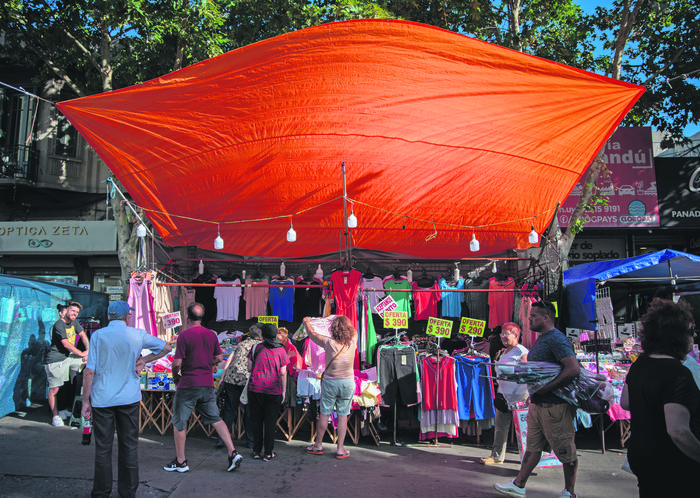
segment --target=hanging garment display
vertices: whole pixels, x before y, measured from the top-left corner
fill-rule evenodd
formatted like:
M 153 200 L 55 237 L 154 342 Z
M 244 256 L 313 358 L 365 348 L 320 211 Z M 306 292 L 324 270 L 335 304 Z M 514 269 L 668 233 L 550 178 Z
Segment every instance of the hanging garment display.
M 513 278 L 509 277 L 502 279 L 492 276 L 489 280 L 489 289 L 496 292 L 489 292 L 489 299 L 488 303 L 490 308 L 489 315 L 488 327 L 492 329 L 503 324 L 503 323 L 512 321 L 513 317 L 514 303 L 514 292 L 509 291 L 515 288 L 515 282 Z
M 217 311 L 216 299 L 214 298 L 214 294 L 216 287 L 211 286 L 203 287 L 199 286 L 195 288 L 195 301 L 203 305 L 205 309 L 205 313 L 201 323 L 205 324 L 216 319 Z M 192 280 L 196 283 L 215 284 L 217 280 L 216 276 L 210 273 L 205 273 L 199 275 Z
M 356 330 L 358 326 L 358 312 L 357 308 L 358 294 L 360 290 L 360 285 L 362 281 L 362 274 L 358 271 L 354 269 L 348 270 L 339 270 L 332 273 L 330 277 L 336 308 L 336 315 L 348 316 Z
M 296 322 L 302 322 L 304 317 L 316 317 L 321 316 L 320 304 L 321 302 L 321 288 L 317 286 L 322 285 L 322 280 L 313 278 L 307 280 L 300 276 L 296 282 L 299 285 L 307 283 L 316 287 L 304 288 L 295 288 L 294 293 L 294 313 Z
M 615 327 L 613 307 L 610 295 L 610 289 L 606 287 L 596 290 L 596 300 L 595 305 L 598 330 L 598 339 L 604 338 L 607 339 L 611 339 L 615 338 Z
M 410 307 L 411 292 L 390 292 L 394 289 L 401 290 L 411 290 L 411 282 L 403 278 L 398 279 L 389 277 L 391 278 L 384 280 L 384 288 L 387 290 L 386 295 L 392 297 L 397 304 L 397 308 L 393 311 L 400 311 L 407 312 L 409 319 L 412 315 L 411 306 Z
M 400 344 L 392 346 L 380 346 L 377 353 L 378 371 L 378 380 L 382 397 L 383 406 L 393 406 L 398 403 L 404 406 L 411 406 L 420 402 L 419 389 L 420 378 L 417 368 L 415 350 L 409 346 Z
M 215 287 L 213 296 L 217 304 L 216 321 L 234 320 L 237 321 L 239 316 L 240 298 L 242 294 L 241 287 L 237 286 L 231 287 Z M 229 284 L 240 285 L 241 281 L 237 278 L 231 281 L 225 281 L 219 277 L 216 284 Z
M 489 357 L 455 356 L 455 375 L 457 383 L 457 397 L 459 409 L 459 419 L 465 420 L 475 419 L 480 420 L 495 418 L 493 381 L 486 377 L 490 376 Z
M 128 324 L 131 327 L 142 329 L 148 333 L 155 336 L 157 335 L 157 329 L 154 312 L 154 299 L 151 284 L 151 275 L 147 273 L 135 273 L 130 277 L 128 303 L 134 310 L 130 316 Z
M 154 280 L 154 309 L 156 321 L 158 337 L 166 342 L 172 339 L 172 329 L 166 329 L 163 323 L 163 316 L 173 312 L 173 306 L 170 288 L 160 285 L 162 279 L 157 276 Z
M 438 318 L 438 301 L 439 303 L 441 293 L 437 292 L 413 292 L 412 295 L 415 308 L 414 320 L 427 320 L 431 317 Z M 440 285 L 436 282 L 427 289 L 438 290 Z M 414 291 L 421 289 L 415 281 L 411 284 Z
M 442 308 L 442 313 L 443 317 L 461 317 L 461 304 L 464 300 L 464 292 L 441 292 Z M 464 289 L 465 279 L 461 277 L 455 282 L 447 282 L 445 278 L 441 277 L 438 282 L 440 289 Z
M 254 281 L 250 278 L 246 278 L 245 283 L 246 285 L 244 293 L 244 299 L 246 303 L 246 320 L 257 317 L 267 315 L 267 306 L 269 295 L 269 287 L 257 286 L 252 285 Z M 255 282 L 257 283 L 264 284 L 268 284 L 267 278 Z
M 284 284 L 280 286 L 271 287 L 269 297 L 273 316 L 278 316 L 280 320 L 289 321 L 293 321 L 294 311 L 294 304 L 295 288 L 288 286 L 294 283 L 292 278 L 286 279 L 273 279 L 271 283 L 274 284 Z
M 367 289 L 383 289 L 383 282 L 381 278 L 377 276 L 370 278 L 363 278 L 362 283 L 364 290 L 363 295 L 368 298 L 368 303 L 370 307 L 370 312 L 376 313 L 375 308 L 378 303 L 385 297 L 385 293 L 381 291 L 367 291 Z
M 445 437 L 454 438 L 458 437 L 459 418 L 458 414 L 457 389 L 455 378 L 454 359 L 448 356 L 440 358 L 439 367 L 439 385 L 437 380 L 438 364 L 437 358 L 431 356 L 422 359 L 422 383 L 423 401 L 421 407 L 421 428 L 420 439 L 424 440 L 435 436 L 436 423 L 437 425 L 437 437 Z

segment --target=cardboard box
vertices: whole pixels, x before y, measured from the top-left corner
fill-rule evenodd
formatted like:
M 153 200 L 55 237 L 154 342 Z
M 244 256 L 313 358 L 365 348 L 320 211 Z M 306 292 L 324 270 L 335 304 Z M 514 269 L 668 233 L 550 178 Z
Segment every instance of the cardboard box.
M 168 373 L 162 372 L 149 372 L 147 375 L 147 390 L 169 390 L 169 382 Z

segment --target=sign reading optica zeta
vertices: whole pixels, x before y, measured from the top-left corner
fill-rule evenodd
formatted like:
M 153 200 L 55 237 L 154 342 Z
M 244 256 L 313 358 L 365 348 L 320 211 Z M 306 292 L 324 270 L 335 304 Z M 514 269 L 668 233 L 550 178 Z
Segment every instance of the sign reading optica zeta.
M 163 315 L 163 326 L 166 328 L 174 328 L 182 325 L 181 316 L 180 312 L 179 311 Z
M 450 338 L 453 322 L 450 320 L 446 320 L 430 317 L 429 319 L 426 333 L 429 335 L 433 335 L 446 338 Z
M 399 306 L 392 297 L 388 296 L 383 300 L 376 305 L 375 308 L 376 312 L 383 318 L 386 311 L 391 311 L 397 308 Z
M 408 313 L 403 311 L 385 311 L 383 316 L 385 328 L 408 328 Z
M 461 320 L 459 331 L 458 333 L 473 336 L 482 337 L 485 329 L 486 323 L 484 320 L 480 320 L 463 317 Z
M 274 324 L 277 328 L 278 324 L 278 317 L 276 316 L 259 316 L 258 319 L 258 323 L 269 323 Z

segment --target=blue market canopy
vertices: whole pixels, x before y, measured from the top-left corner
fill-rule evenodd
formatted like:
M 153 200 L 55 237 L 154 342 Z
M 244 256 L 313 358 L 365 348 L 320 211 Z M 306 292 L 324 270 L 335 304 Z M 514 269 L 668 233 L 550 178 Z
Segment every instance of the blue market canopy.
M 583 264 L 564 272 L 564 282 L 566 295 L 568 299 L 569 327 L 588 329 L 595 328 L 591 322 L 596 319 L 595 311 L 596 289 L 597 282 L 614 282 L 633 281 L 651 283 L 663 287 L 672 285 L 672 278 L 676 279 L 676 287 L 681 291 L 695 289 L 700 281 L 700 257 L 674 250 L 668 249 L 656 252 L 624 259 Z

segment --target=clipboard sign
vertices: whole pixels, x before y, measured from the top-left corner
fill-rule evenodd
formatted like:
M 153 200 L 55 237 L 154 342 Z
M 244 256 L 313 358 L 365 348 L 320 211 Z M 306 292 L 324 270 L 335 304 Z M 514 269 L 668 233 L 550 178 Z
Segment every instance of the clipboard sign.
M 513 410 L 514 425 L 521 463 L 522 463 L 526 449 L 527 431 L 527 419 L 528 409 Z M 543 452 L 539 463 L 536 468 L 542 468 L 559 466 L 563 465 L 558 459 L 553 452 L 547 453 Z

